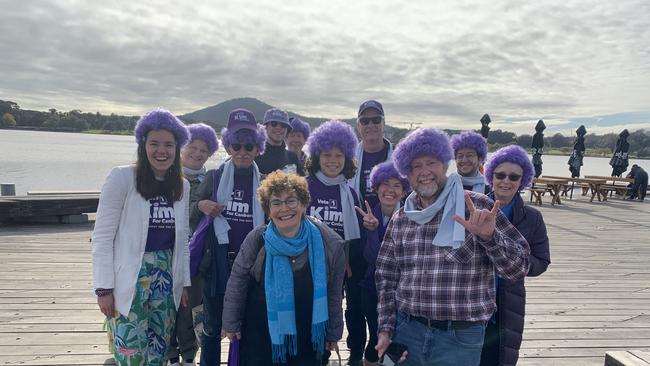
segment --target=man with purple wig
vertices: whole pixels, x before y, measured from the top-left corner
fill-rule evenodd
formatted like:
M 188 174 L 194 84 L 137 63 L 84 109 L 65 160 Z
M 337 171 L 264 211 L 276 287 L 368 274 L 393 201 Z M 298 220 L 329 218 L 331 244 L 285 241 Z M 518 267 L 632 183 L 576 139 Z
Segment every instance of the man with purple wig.
M 270 173 L 277 170 L 294 173 L 305 176 L 304 167 L 295 153 L 287 150 L 285 142 L 286 135 L 292 130 L 287 112 L 276 108 L 271 108 L 265 112 L 263 123 L 266 129 L 266 133 L 267 137 L 265 151 L 258 156 L 255 161 L 262 175 L 265 176 Z
M 482 194 L 464 190 L 460 176 L 455 173 L 445 176 L 454 154 L 447 134 L 439 129 L 426 128 L 413 131 L 396 148 L 392 158 L 401 177 L 407 177 L 413 191 L 407 198 L 404 206 L 393 217 L 389 224 L 377 258 L 376 283 L 378 294 L 379 332 L 377 350 L 380 355 L 385 353 L 391 342 L 405 345 L 408 350 L 401 355 L 405 365 L 479 365 L 486 324 L 496 310 L 495 295 L 495 271 L 500 277 L 513 280 L 523 278 L 528 270 L 530 249 L 525 239 L 499 210 L 499 205 Z
M 487 153 L 487 142 L 484 137 L 479 134 L 472 131 L 465 131 L 451 137 L 451 145 L 454 151 L 457 172 L 461 177 L 464 189 L 476 192 L 487 194 L 491 191 L 490 186 L 485 184 L 483 174 L 480 173 L 479 169 L 486 159 Z
M 384 110 L 382 104 L 375 100 L 367 100 L 360 105 L 358 112 L 357 127 L 361 140 L 355 151 L 355 158 L 358 168 L 355 175 L 350 181 L 351 186 L 355 189 L 362 202 L 367 200 L 372 208 L 379 203 L 377 196 L 369 183 L 369 178 L 373 167 L 389 159 L 392 153 L 393 149 L 392 143 L 384 137 L 385 119 Z

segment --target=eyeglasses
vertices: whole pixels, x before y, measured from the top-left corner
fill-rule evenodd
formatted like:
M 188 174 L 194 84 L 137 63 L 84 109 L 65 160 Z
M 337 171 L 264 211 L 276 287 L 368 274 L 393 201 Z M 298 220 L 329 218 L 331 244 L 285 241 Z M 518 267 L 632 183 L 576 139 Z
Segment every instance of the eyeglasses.
M 271 199 L 270 206 L 273 208 L 281 208 L 283 204 L 286 204 L 287 208 L 294 209 L 298 206 L 299 202 L 299 201 L 297 197 L 289 197 L 284 201 L 276 199 L 272 200 Z
M 255 147 L 255 145 L 253 144 L 248 143 L 243 145 L 238 143 L 234 144 L 232 144 L 231 147 L 234 151 L 238 151 L 243 147 L 246 151 L 251 152 Z
M 476 158 L 478 155 L 475 153 L 471 152 L 469 153 L 456 155 L 456 160 L 461 161 L 459 160 L 468 159 L 468 160 L 471 159 Z
M 499 180 L 504 180 L 507 176 L 510 181 L 515 182 L 519 181 L 521 179 L 522 175 L 513 173 L 509 174 L 507 174 L 503 172 L 494 172 L 493 174 L 494 178 L 498 179 Z
M 269 124 L 273 127 L 277 127 L 279 125 L 282 127 L 286 127 L 286 125 L 282 123 L 276 121 L 272 121 L 267 124 Z
M 360 124 L 365 126 L 371 123 L 375 124 L 379 124 L 383 122 L 385 117 L 381 116 L 374 116 L 372 117 L 360 117 L 359 116 L 358 121 Z

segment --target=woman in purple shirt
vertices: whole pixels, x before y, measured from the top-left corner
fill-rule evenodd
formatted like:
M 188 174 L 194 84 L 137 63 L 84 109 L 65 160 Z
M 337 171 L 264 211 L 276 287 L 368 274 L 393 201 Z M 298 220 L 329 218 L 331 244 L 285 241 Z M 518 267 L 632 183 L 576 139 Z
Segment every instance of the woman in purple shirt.
M 348 185 L 348 180 L 355 175 L 356 165 L 353 159 L 357 143 L 356 137 L 352 128 L 344 122 L 334 120 L 326 122 L 314 130 L 308 140 L 310 155 L 306 165 L 308 173 L 307 180 L 312 201 L 307 209 L 307 214 L 321 220 L 341 236 L 346 242 L 347 275 L 346 280 L 346 308 L 345 317 L 349 335 L 347 341 L 351 360 L 358 363 L 361 359 L 366 339 L 366 325 L 361 309 L 361 305 L 359 283 L 366 270 L 360 247 L 360 222 L 354 207 L 360 205 L 355 191 Z
M 363 217 L 365 230 L 362 234 L 362 253 L 367 265 L 365 275 L 360 283 L 361 289 L 361 302 L 363 314 L 367 320 L 369 333 L 369 341 L 364 351 L 365 365 L 377 365 L 379 358 L 375 347 L 377 343 L 378 324 L 377 303 L 378 302 L 374 276 L 376 259 L 388 225 L 393 214 L 400 209 L 402 200 L 410 189 L 408 180 L 400 177 L 394 165 L 391 157 L 389 160 L 375 166 L 370 173 L 370 185 L 380 201 L 373 207 L 367 206 L 365 211 L 360 208 L 356 209 Z

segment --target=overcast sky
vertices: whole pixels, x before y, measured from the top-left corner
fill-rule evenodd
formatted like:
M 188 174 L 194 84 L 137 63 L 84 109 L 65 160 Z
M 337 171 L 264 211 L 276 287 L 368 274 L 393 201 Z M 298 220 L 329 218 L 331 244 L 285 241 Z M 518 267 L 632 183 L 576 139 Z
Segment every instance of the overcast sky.
M 0 99 L 16 101 L 22 108 L 97 111 L 104 113 L 139 114 L 160 105 L 180 115 L 236 97 L 256 97 L 264 102 L 308 116 L 347 118 L 356 116 L 356 109 L 364 99 L 375 98 L 384 103 L 388 124 L 420 122 L 427 127 L 480 128 L 479 118 L 489 112 L 494 122 L 491 127 L 531 134 L 538 118 L 544 118 L 549 129 L 567 134 L 583 122 L 590 132 L 619 132 L 623 127 L 638 128 L 650 126 L 650 0 L 571 0 L 528 2 L 517 0 L 464 1 L 241 1 L 54 1 L 0 0 L 3 16 L 0 22 Z

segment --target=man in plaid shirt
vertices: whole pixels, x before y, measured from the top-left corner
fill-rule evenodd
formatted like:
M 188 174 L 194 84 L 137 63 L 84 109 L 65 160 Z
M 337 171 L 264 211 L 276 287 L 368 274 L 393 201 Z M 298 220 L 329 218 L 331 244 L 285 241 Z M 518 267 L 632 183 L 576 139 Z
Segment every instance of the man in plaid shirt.
M 453 155 L 447 133 L 436 129 L 419 129 L 407 136 L 397 147 L 393 155 L 395 164 L 400 175 L 407 177 L 413 189 L 404 206 L 393 217 L 388 227 L 377 259 L 376 282 L 378 292 L 379 336 L 377 347 L 379 354 L 384 354 L 391 342 L 407 345 L 408 350 L 400 356 L 405 365 L 479 365 L 486 324 L 496 310 L 495 296 L 496 292 L 495 275 L 511 280 L 523 278 L 527 273 L 530 250 L 527 242 L 499 210 L 499 205 L 480 193 L 464 192 L 460 176 L 455 173 L 447 177 L 446 172 Z

